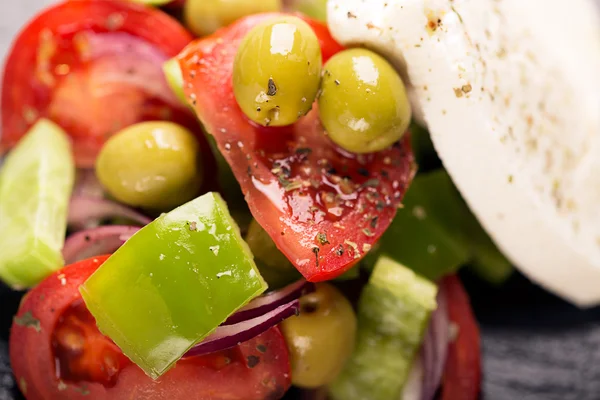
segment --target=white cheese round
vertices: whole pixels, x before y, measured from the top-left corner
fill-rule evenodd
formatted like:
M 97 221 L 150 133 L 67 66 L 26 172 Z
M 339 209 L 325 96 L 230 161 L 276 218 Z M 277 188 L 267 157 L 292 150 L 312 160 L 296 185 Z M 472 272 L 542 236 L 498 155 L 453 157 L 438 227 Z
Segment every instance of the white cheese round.
M 365 45 L 382 53 L 397 65 L 409 83 L 414 109 L 429 128 L 435 147 L 449 173 L 469 205 L 500 248 L 523 273 L 546 288 L 581 306 L 600 304 L 600 17 L 592 0 L 330 0 L 328 7 L 329 26 L 334 36 L 345 45 Z

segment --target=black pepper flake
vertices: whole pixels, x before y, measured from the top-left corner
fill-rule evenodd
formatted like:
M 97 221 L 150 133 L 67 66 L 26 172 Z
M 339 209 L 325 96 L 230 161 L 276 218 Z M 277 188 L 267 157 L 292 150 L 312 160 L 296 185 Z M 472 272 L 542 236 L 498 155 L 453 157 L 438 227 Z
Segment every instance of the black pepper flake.
M 357 18 L 357 16 L 351 12 L 349 10 L 347 13 L 347 18 Z
M 378 201 L 376 205 L 376 210 L 378 211 L 382 211 L 384 209 L 385 205 L 386 204 L 382 201 Z
M 308 148 L 299 148 L 297 149 L 296 150 L 296 154 L 301 155 L 307 155 L 311 153 L 312 151 L 312 149 Z
M 387 179 L 389 178 L 389 173 L 385 170 L 381 170 L 381 176 Z
M 317 235 L 317 239 L 321 245 L 325 245 L 330 243 L 327 238 L 327 237 L 326 233 L 318 233 Z
M 247 175 L 250 177 L 252 177 L 252 170 L 250 166 L 247 166 Z
M 362 187 L 366 188 L 367 187 L 376 188 L 379 186 L 380 182 L 379 180 L 375 178 L 371 178 L 362 184 Z
M 316 261 L 316 265 L 318 268 L 319 264 L 319 253 L 320 249 L 317 247 L 313 247 L 312 251 L 315 255 Z
M 333 175 L 337 174 L 337 170 L 335 168 L 331 167 L 330 169 L 329 167 L 326 171 L 327 174 Z
M 260 344 L 256 346 L 256 348 L 259 352 L 264 353 L 266 353 L 267 349 L 266 345 Z
M 261 359 L 257 356 L 251 355 L 247 357 L 247 365 L 249 368 L 253 368 L 259 364 L 260 360 Z
M 344 249 L 342 245 L 340 244 L 336 250 L 336 255 L 338 256 L 342 256 L 344 253 Z
M 370 222 L 370 226 L 374 229 L 376 228 L 378 223 L 378 218 L 380 217 L 376 216 L 372 218 Z
M 85 241 L 88 242 L 92 239 L 91 238 L 89 235 L 85 235 L 84 238 Z
M 268 84 L 268 88 L 267 95 L 270 96 L 275 96 L 277 92 L 277 88 L 273 79 L 271 78 L 269 78 Z
M 367 169 L 363 168 L 358 168 L 357 170 L 358 174 L 363 175 L 361 176 L 368 177 L 369 175 L 369 171 Z

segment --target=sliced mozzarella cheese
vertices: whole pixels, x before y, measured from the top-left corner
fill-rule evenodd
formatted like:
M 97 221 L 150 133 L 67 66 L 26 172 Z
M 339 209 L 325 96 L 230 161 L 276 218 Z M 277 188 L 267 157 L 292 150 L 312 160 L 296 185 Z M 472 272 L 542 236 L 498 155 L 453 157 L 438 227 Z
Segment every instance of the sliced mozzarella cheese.
M 329 0 L 328 11 L 330 28 L 337 39 L 347 45 L 366 45 L 384 54 L 406 73 L 414 108 L 428 126 L 435 146 L 445 166 L 469 205 L 500 248 L 525 274 L 548 289 L 581 306 L 600 304 L 600 21 L 592 0 Z

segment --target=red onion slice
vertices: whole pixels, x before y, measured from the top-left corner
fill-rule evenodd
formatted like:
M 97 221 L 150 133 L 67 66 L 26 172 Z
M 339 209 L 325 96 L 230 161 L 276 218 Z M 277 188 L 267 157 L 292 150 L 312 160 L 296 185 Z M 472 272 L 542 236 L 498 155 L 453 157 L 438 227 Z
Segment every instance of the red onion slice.
M 67 265 L 90 257 L 112 253 L 116 250 L 127 240 L 141 228 L 133 226 L 109 225 L 86 230 L 80 231 L 68 237 L 63 248 L 63 256 Z
M 251 339 L 266 331 L 291 316 L 299 314 L 299 300 L 295 299 L 268 312 L 261 316 L 231 325 L 223 325 L 217 328 L 214 332 L 201 342 L 190 349 L 183 357 L 197 356 L 222 350 L 236 346 L 241 343 Z
M 105 193 L 103 188 L 96 175 L 94 169 L 78 169 L 76 177 L 75 186 L 73 190 L 73 196 L 83 196 L 93 198 L 103 198 Z
M 424 372 L 423 381 L 422 400 L 433 400 L 440 385 L 448 352 L 450 323 L 448 316 L 447 301 L 443 284 L 438 291 L 437 300 L 438 307 L 432 314 L 427 332 L 425 336 L 421 351 L 421 360 Z
M 268 293 L 251 301 L 250 303 L 228 318 L 224 325 L 230 325 L 234 324 L 263 315 L 282 305 L 286 304 L 293 300 L 297 299 L 306 294 L 313 292 L 315 288 L 314 284 L 304 280 L 300 280 L 279 290 Z
M 146 225 L 152 221 L 150 218 L 128 207 L 112 201 L 100 198 L 96 198 L 85 196 L 75 196 L 71 198 L 69 208 L 68 225 L 75 229 L 83 229 L 92 226 L 100 220 L 111 218 L 124 218 L 141 225 Z

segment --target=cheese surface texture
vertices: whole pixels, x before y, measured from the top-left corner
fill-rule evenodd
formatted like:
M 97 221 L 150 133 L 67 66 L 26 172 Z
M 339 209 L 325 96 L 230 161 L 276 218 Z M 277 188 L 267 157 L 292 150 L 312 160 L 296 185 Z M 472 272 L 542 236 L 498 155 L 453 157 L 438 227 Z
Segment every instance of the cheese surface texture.
M 440 158 L 467 202 L 498 246 L 522 272 L 544 287 L 581 306 L 600 304 L 600 14 L 591 0 L 329 0 L 328 20 L 333 36 L 345 45 L 364 45 L 384 55 L 405 74 L 416 116 L 427 125 Z

